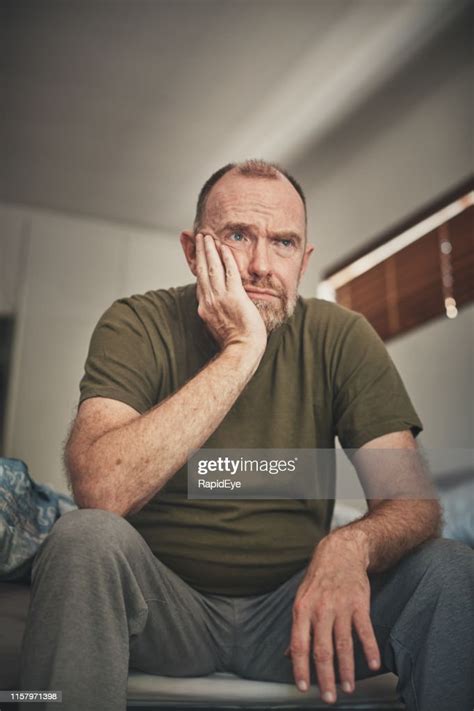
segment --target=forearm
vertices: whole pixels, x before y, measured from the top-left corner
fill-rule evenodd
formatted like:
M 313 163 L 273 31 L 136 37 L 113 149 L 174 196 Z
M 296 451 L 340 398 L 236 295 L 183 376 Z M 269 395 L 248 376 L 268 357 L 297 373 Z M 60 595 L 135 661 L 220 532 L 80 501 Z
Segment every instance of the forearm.
M 400 500 L 384 500 L 359 519 L 334 530 L 321 542 L 328 546 L 340 546 L 341 543 L 351 547 L 354 554 L 360 558 L 369 573 L 382 571 L 388 569 L 394 565 L 413 548 L 427 540 L 441 535 L 441 509 L 438 501 L 433 499 L 417 500 Z
M 201 447 L 224 418 L 254 373 L 261 358 L 261 353 L 246 346 L 237 345 L 227 348 L 205 366 L 196 376 L 170 397 L 146 413 L 123 426 L 106 433 L 92 444 L 87 453 L 87 490 L 81 497 L 81 507 L 107 508 L 121 515 L 138 512 L 186 462 L 192 450 Z

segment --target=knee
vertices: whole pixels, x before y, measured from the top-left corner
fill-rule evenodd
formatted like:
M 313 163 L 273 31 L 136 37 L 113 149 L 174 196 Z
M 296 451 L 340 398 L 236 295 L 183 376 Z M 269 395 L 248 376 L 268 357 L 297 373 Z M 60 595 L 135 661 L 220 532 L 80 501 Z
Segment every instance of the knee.
M 446 538 L 438 538 L 427 541 L 417 549 L 416 554 L 429 576 L 437 581 L 441 588 L 460 592 L 460 588 L 469 589 L 474 596 L 474 553 L 471 548 L 464 543 Z
M 103 551 L 109 553 L 115 548 L 123 548 L 127 545 L 129 540 L 138 535 L 134 528 L 122 517 L 112 512 L 101 509 L 76 509 L 63 515 L 56 521 L 49 534 L 43 543 L 42 548 L 65 552 L 68 556 L 78 552 L 83 553 L 88 550 L 96 557 Z

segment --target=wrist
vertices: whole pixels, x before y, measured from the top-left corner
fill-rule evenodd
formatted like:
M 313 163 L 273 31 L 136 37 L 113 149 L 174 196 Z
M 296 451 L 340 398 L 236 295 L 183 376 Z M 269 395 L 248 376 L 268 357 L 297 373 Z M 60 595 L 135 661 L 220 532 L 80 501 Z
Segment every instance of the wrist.
M 353 561 L 357 559 L 366 571 L 370 563 L 369 548 L 369 539 L 367 533 L 355 524 L 353 524 L 339 529 L 335 529 L 324 538 L 319 544 L 317 549 L 322 555 L 326 555 L 330 557 L 340 556 L 343 551 Z
M 242 340 L 233 342 L 225 346 L 221 353 L 236 359 L 239 363 L 258 366 L 259 363 L 262 358 L 265 351 L 266 345 L 252 340 Z

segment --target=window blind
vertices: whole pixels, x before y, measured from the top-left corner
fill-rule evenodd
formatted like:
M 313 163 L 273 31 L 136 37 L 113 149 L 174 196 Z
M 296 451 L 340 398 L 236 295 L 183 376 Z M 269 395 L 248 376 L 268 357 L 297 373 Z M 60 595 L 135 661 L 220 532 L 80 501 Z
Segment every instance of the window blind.
M 466 190 L 462 190 L 453 201 L 453 195 L 434 205 L 432 211 L 425 209 L 417 218 L 405 223 L 402 230 L 391 230 L 386 238 L 373 240 L 370 247 L 357 253 L 352 260 L 345 260 L 337 268 L 326 271 L 324 287 L 330 287 L 337 302 L 364 315 L 385 341 L 419 326 L 435 318 L 444 317 L 454 318 L 461 307 L 474 300 L 474 252 L 473 248 L 474 220 L 474 193 Z M 436 227 L 414 238 L 418 226 L 428 226 L 433 215 Z M 389 254 L 384 259 L 379 256 L 385 252 Z

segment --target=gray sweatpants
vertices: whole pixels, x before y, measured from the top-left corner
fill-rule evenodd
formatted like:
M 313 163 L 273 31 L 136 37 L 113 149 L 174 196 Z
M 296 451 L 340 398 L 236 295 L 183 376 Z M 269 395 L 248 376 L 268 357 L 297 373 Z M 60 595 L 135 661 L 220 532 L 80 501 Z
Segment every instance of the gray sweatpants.
M 156 558 L 140 534 L 122 517 L 100 509 L 81 509 L 64 514 L 55 524 L 35 558 L 32 577 L 32 597 L 21 653 L 21 690 L 62 690 L 63 704 L 35 705 L 35 711 L 44 708 L 66 711 L 125 711 L 128 667 L 148 673 L 177 677 L 207 675 L 216 671 L 230 671 L 249 679 L 294 683 L 291 662 L 284 654 L 290 640 L 293 599 L 306 570 L 299 572 L 274 591 L 263 595 L 240 597 L 200 594 Z M 473 668 L 474 652 L 474 553 L 465 544 L 439 538 L 420 545 L 388 572 L 371 575 L 371 618 L 384 665 L 377 673 L 369 669 L 356 632 L 353 636 L 357 680 L 392 670 L 399 677 L 398 692 L 410 711 L 472 711 L 474 704 Z

